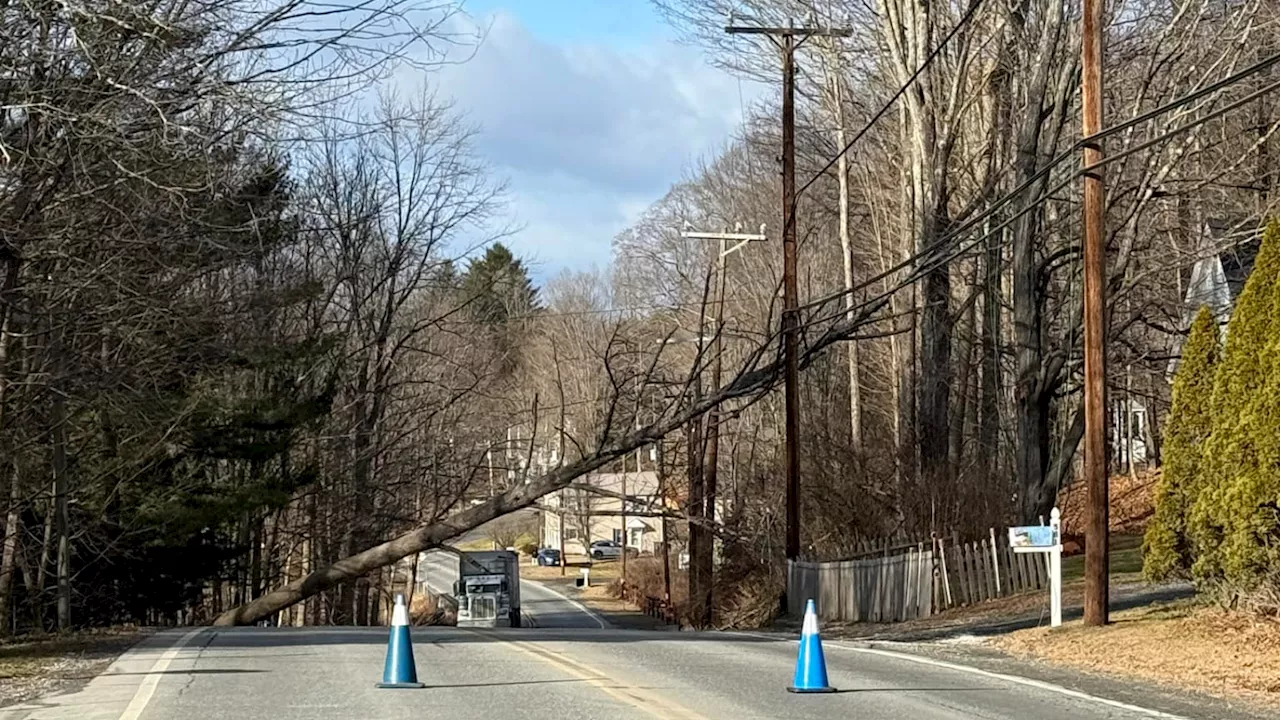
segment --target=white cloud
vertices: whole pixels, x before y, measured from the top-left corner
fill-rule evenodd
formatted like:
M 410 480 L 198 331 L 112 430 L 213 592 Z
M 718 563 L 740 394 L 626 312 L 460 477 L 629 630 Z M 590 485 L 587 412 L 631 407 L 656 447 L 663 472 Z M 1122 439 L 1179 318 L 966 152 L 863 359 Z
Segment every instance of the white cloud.
M 695 159 L 723 145 L 738 127 L 742 115 L 738 81 L 708 66 L 695 50 L 658 40 L 636 52 L 595 45 L 557 46 L 538 40 L 512 14 L 494 14 L 486 39 L 469 62 L 444 67 L 433 81 L 480 130 L 475 144 L 485 159 L 510 180 L 512 221 L 525 227 L 509 244 L 533 260 L 544 277 L 564 268 L 607 263 L 612 237 L 662 194 Z M 757 92 L 747 87 L 749 104 Z

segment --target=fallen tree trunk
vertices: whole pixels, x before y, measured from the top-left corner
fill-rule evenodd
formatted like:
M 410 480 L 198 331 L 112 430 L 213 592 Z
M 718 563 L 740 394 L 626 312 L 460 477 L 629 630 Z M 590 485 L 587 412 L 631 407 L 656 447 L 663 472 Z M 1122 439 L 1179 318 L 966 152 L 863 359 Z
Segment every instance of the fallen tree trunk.
M 418 527 L 394 539 L 338 561 L 285 585 L 247 603 L 224 612 L 214 622 L 214 626 L 231 626 L 252 624 L 319 593 L 413 554 L 430 549 L 499 517 L 535 504 L 541 497 L 569 486 L 574 480 L 646 445 L 658 442 L 662 437 L 729 400 L 766 393 L 780 382 L 783 365 L 780 358 L 762 367 L 740 373 L 732 382 L 681 411 L 623 437 L 587 457 L 520 485 L 442 520 Z M 886 299 L 880 298 L 866 304 L 858 315 L 834 324 L 801 352 L 800 365 L 805 368 L 830 345 L 850 338 L 856 330 L 873 321 L 875 314 L 888 303 Z M 751 367 L 770 345 L 766 343 L 760 347 L 746 367 Z

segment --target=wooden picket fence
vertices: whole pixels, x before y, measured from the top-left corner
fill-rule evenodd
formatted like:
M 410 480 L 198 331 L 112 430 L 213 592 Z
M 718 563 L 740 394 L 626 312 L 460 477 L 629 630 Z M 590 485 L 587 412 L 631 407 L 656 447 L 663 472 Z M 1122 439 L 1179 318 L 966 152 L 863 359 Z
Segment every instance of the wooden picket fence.
M 940 607 L 947 608 L 970 605 L 992 599 L 1047 588 L 1049 584 L 1047 561 L 1047 555 L 1043 553 L 1015 553 L 1009 544 L 1007 535 L 993 530 L 988 538 L 966 543 L 949 543 L 940 539 L 942 565 L 938 577 L 940 585 L 938 595 Z
M 790 615 L 800 616 L 808 599 L 815 599 L 821 619 L 856 622 L 894 622 L 929 616 L 933 611 L 933 590 L 934 554 L 932 548 L 922 543 L 913 548 L 887 556 L 826 562 L 795 561 L 788 565 L 788 598 Z
M 928 616 L 945 609 L 971 604 L 1048 587 L 1046 555 L 1014 553 L 1006 536 L 992 531 L 988 538 L 963 543 L 951 538 L 905 544 L 900 537 L 841 560 L 816 562 L 794 561 L 788 564 L 788 613 L 799 618 L 808 599 L 815 599 L 821 619 L 852 622 L 899 622 Z

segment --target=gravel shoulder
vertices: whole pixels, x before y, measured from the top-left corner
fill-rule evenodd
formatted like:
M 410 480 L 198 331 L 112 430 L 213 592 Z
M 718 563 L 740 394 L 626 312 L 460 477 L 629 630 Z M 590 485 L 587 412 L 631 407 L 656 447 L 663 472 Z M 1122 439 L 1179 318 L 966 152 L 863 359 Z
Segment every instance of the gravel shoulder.
M 0 643 L 0 708 L 54 693 L 75 691 L 105 670 L 117 658 L 151 633 L 148 629 L 123 628 L 37 637 L 22 637 Z

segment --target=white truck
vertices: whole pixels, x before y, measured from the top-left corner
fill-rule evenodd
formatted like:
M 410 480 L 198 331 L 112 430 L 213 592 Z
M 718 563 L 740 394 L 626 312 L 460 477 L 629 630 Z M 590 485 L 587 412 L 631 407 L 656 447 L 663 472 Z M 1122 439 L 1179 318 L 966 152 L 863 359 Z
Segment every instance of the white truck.
M 458 602 L 457 625 L 461 627 L 521 627 L 519 571 L 519 560 L 516 552 L 504 550 L 499 551 L 465 552 L 459 556 L 459 578 L 454 585 L 454 595 Z

